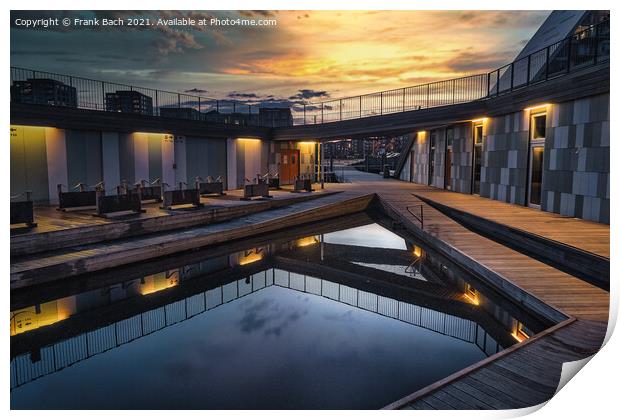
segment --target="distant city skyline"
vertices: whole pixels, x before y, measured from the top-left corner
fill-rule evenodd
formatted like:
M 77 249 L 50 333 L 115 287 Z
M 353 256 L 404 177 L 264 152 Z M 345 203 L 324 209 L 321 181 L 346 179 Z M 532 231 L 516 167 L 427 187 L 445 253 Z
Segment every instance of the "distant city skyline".
M 123 11 L 12 11 L 11 16 L 11 65 L 160 89 L 193 93 L 210 97 L 272 102 L 281 105 L 302 101 L 316 101 L 418 84 L 483 72 L 505 64 L 513 59 L 550 13 L 546 11 L 203 11 L 144 12 Z M 229 18 L 276 19 L 277 26 L 250 27 L 228 26 L 152 26 L 148 28 L 116 27 L 56 27 L 27 29 L 15 24 L 17 18 L 37 19 L 46 17 L 71 18 L 149 18 L 152 22 L 158 19 L 190 18 L 194 19 Z

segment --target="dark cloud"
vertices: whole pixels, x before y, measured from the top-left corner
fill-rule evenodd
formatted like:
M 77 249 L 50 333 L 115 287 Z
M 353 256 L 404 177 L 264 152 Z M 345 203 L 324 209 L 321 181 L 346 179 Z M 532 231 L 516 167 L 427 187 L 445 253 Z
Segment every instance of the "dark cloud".
M 190 88 L 192 89 L 187 89 L 183 91 L 186 93 L 203 94 L 209 93 L 208 92 L 208 91 L 203 89 L 195 88 Z
M 245 93 L 233 91 L 234 92 L 230 92 L 227 96 L 230 98 L 239 98 L 250 99 L 259 98 L 258 94 L 252 93 Z
M 330 96 L 328 92 L 323 90 L 303 89 L 298 91 L 298 93 L 288 98 L 291 100 L 299 100 L 319 98 L 325 98 Z

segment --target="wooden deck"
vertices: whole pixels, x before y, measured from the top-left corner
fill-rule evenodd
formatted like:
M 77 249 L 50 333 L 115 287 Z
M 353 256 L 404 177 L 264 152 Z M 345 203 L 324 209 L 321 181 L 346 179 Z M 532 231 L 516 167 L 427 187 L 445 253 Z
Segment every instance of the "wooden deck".
M 609 225 L 563 216 L 553 213 L 541 211 L 514 204 L 507 203 L 471 195 L 421 187 L 415 189 L 415 194 L 468 213 L 508 226 L 541 236 L 609 259 L 610 253 L 610 234 Z
M 586 357 L 598 351 L 605 335 L 609 312 L 609 292 L 469 229 L 421 199 L 430 199 L 489 220 L 519 229 L 605 258 L 609 258 L 609 226 L 565 217 L 473 196 L 442 191 L 422 185 L 382 179 L 375 175 L 365 174 L 352 170 L 349 184 L 328 185 L 327 190 L 343 192 L 238 218 L 226 222 L 177 230 L 165 233 L 65 249 L 59 252 L 23 257 L 11 262 L 11 288 L 33 284 L 39 276 L 59 278 L 171 253 L 291 226 L 324 217 L 330 217 L 364 209 L 373 193 L 389 215 L 430 245 L 457 263 L 476 273 L 500 293 L 505 295 L 524 307 L 558 324 L 530 339 L 396 402 L 387 408 L 446 409 L 476 409 L 521 408 L 547 401 L 554 393 L 560 377 L 562 363 Z M 424 228 L 414 215 L 419 214 L 420 205 L 424 212 Z
M 28 287 L 56 280 L 111 268 L 126 264 L 133 263 L 245 237 L 273 231 L 341 215 L 359 212 L 365 209 L 372 198 L 372 194 L 365 194 L 353 191 L 339 194 L 328 194 L 286 206 L 241 217 L 225 222 L 211 224 L 125 239 L 63 248 L 63 249 L 13 258 L 11 262 L 11 290 Z
M 364 175 L 353 176 L 353 183 L 347 187 L 375 191 L 386 211 L 411 231 L 415 232 L 430 244 L 464 266 L 480 275 L 497 289 L 525 307 L 554 319 L 558 324 L 531 339 L 525 341 L 393 403 L 385 408 L 442 409 L 503 409 L 528 407 L 546 401 L 552 397 L 559 382 L 562 363 L 581 359 L 596 353 L 602 344 L 606 332 L 609 313 L 609 293 L 582 280 L 471 231 L 428 204 L 418 197 L 431 197 L 449 206 L 453 205 L 482 217 L 525 230 L 531 229 L 535 234 L 601 255 L 609 255 L 609 226 L 565 217 L 473 196 L 441 191 L 427 186 L 390 180 Z M 424 229 L 415 215 L 419 215 L 421 205 L 424 212 Z M 514 209 L 514 221 L 509 217 Z M 581 241 L 588 234 L 590 239 Z
M 141 205 L 145 213 L 108 218 L 92 216 L 95 208 L 64 211 L 57 210 L 55 206 L 38 206 L 34 208 L 35 219 L 38 225 L 37 227 L 29 228 L 22 226 L 16 226 L 11 229 L 11 237 L 26 234 L 35 234 L 74 228 L 90 225 L 100 225 L 118 222 L 120 220 L 128 220 L 147 219 L 155 217 L 170 216 L 179 212 L 160 209 L 161 203 L 155 202 L 146 202 Z M 201 203 L 208 208 L 218 208 L 242 206 L 247 206 L 258 201 L 241 201 L 243 190 L 226 191 L 226 195 L 218 197 L 201 197 Z M 269 191 L 275 200 L 288 199 L 294 197 L 288 189 Z

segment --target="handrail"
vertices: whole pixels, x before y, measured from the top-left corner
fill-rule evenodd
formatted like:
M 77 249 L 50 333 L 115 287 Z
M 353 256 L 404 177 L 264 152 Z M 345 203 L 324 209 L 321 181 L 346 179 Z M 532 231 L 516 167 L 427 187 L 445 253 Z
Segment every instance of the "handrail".
M 570 73 L 574 70 L 596 65 L 609 60 L 609 42 L 610 20 L 608 18 L 570 35 L 565 38 L 490 72 L 353 96 L 299 104 L 294 104 L 291 108 L 294 125 L 317 124 L 425 109 L 486 99 Z M 190 119 L 239 125 L 274 126 L 259 118 L 258 111 L 262 106 L 261 102 L 210 98 L 204 96 L 147 88 L 11 66 L 11 82 L 51 78 L 71 87 L 56 98 L 35 97 L 24 102 L 88 109 L 114 111 L 119 110 L 107 102 L 108 95 L 122 89 L 139 93 L 147 97 L 146 104 L 131 112 L 164 117 Z M 21 102 L 20 91 L 11 87 L 11 102 Z
M 569 73 L 574 69 L 590 66 L 609 60 L 609 52 L 600 41 L 609 41 L 610 20 L 608 18 L 600 22 L 589 26 L 566 37 L 560 41 L 542 48 L 499 68 L 489 72 L 429 83 L 347 97 L 331 99 L 319 102 L 309 102 L 293 108 L 294 116 L 294 123 L 302 125 L 325 123 L 436 107 L 485 99 Z

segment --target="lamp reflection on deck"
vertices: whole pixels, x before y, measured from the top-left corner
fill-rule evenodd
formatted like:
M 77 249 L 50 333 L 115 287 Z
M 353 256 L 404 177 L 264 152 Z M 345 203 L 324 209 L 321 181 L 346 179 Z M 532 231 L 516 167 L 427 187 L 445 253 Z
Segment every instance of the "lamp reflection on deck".
M 146 295 L 154 293 L 173 287 L 177 286 L 179 283 L 179 270 L 175 270 L 173 271 L 168 271 L 159 273 L 152 275 L 146 276 L 142 279 L 140 287 L 140 292 L 142 295 Z
M 480 304 L 479 297 L 477 290 L 472 287 L 471 285 L 467 284 L 466 286 L 466 290 L 464 294 L 464 297 L 468 299 L 471 303 L 475 305 L 479 305 Z
M 308 236 L 310 237 L 306 237 L 298 239 L 295 244 L 298 247 L 304 247 L 314 245 L 319 243 L 319 240 L 317 236 Z
M 263 256 L 259 253 L 254 251 L 249 251 L 251 252 L 246 255 L 242 255 L 239 259 L 238 265 L 246 265 L 262 260 Z

